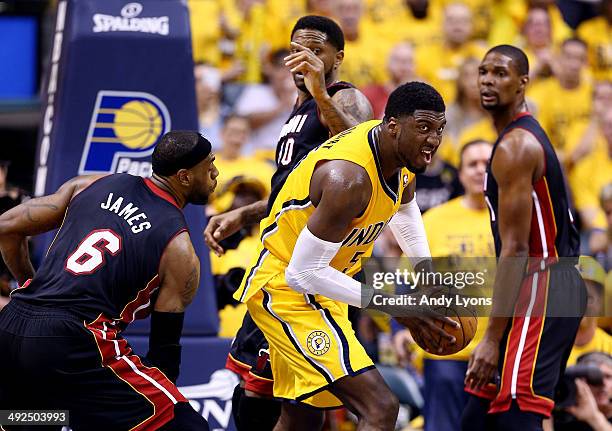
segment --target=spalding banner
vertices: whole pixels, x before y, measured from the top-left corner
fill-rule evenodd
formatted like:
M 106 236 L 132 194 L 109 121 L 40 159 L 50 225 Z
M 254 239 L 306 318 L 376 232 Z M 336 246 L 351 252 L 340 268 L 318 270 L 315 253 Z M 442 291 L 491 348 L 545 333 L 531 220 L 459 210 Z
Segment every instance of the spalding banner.
M 37 196 L 54 192 L 67 180 L 77 175 L 122 172 L 143 176 L 151 175 L 151 155 L 155 145 L 163 134 L 172 129 L 198 129 L 188 10 L 182 0 L 145 0 L 137 2 L 121 0 L 60 0 L 58 4 L 52 51 L 43 94 L 44 110 L 37 156 L 35 191 Z M 208 251 L 201 234 L 206 221 L 201 207 L 188 206 L 185 211 L 194 245 L 202 263 L 201 287 L 192 307 L 198 311 L 186 313 L 185 331 L 193 335 L 216 335 L 218 327 L 216 305 L 209 268 Z M 35 256 L 40 260 L 53 237 L 47 235 L 36 241 Z M 141 323 L 141 331 L 146 332 Z

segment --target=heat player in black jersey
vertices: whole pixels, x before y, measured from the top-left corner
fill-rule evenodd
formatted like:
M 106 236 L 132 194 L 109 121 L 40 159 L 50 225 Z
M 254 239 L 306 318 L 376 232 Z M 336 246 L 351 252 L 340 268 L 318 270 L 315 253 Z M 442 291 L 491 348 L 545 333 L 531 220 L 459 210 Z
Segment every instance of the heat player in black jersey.
M 208 430 L 208 424 L 189 404 L 174 384 L 179 372 L 181 334 L 185 309 L 195 295 L 199 282 L 199 262 L 192 245 L 182 210 L 187 203 L 204 204 L 216 185 L 217 171 L 209 142 L 197 132 L 176 132 L 167 133 L 155 148 L 152 158 L 154 176 L 146 179 L 126 174 L 78 177 L 65 183 L 56 193 L 26 202 L 0 216 L 0 249 L 9 269 L 23 287 L 13 291 L 11 301 L 0 313 L 0 369 L 4 370 L 0 383 L 0 405 L 4 409 L 60 409 L 69 411 L 71 427 L 75 430 Z M 120 333 L 131 321 L 151 314 L 151 331 L 148 355 L 141 358 L 134 353 Z M 29 259 L 25 238 L 59 228 L 39 269 L 35 272 Z
M 542 430 L 543 419 L 550 416 L 554 403 L 555 388 L 564 370 L 586 303 L 585 287 L 575 266 L 579 251 L 579 235 L 573 222 L 562 170 L 549 139 L 534 117 L 528 112 L 524 96 L 528 78 L 528 60 L 520 49 L 507 45 L 500 45 L 489 50 L 479 68 L 479 84 L 482 104 L 492 115 L 499 137 L 494 146 L 485 181 L 485 196 L 491 215 L 491 222 L 498 263 L 493 292 L 493 307 L 484 337 L 472 354 L 466 375 L 466 389 L 471 395 L 463 416 L 463 429 L 472 431 L 487 430 Z
M 280 132 L 276 153 L 277 170 L 272 179 L 271 198 L 246 207 L 213 217 L 205 230 L 205 239 L 210 248 L 219 255 L 225 252 L 218 242 L 238 231 L 242 226 L 257 223 L 268 214 L 267 204 L 274 201 L 274 197 L 281 188 L 286 178 L 299 160 L 330 137 L 362 122 L 372 118 L 372 109 L 365 96 L 351 84 L 337 80 L 338 74 L 344 55 L 344 36 L 339 26 L 333 20 L 320 16 L 304 16 L 297 21 L 291 34 L 291 53 L 285 60 L 293 75 L 298 92 L 298 99 L 292 113 Z M 280 411 L 280 404 L 271 401 L 273 381 L 267 355 L 268 344 L 263 334 L 247 314 L 233 344 L 226 366 L 242 376 L 241 386 L 236 389 L 233 410 L 235 421 L 239 430 L 255 429 L 262 430 L 272 429 Z

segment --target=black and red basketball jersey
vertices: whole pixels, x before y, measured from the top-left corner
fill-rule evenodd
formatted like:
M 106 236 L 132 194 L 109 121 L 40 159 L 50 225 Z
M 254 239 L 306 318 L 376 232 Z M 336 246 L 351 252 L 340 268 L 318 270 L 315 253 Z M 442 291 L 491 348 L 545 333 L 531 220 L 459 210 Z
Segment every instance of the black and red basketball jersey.
M 580 238 L 571 214 L 565 179 L 557 156 L 546 134 L 534 117 L 528 113 L 522 113 L 517 116 L 500 134 L 494 146 L 488 167 L 485 182 L 485 194 L 491 217 L 491 223 L 497 257 L 501 251 L 501 241 L 497 224 L 498 218 L 498 185 L 491 171 L 491 163 L 498 145 L 506 134 L 517 128 L 525 130 L 532 134 L 543 147 L 545 158 L 545 167 L 543 176 L 533 184 L 532 197 L 533 208 L 529 241 L 529 257 L 536 257 L 550 258 L 559 257 L 577 257 L 579 253 Z
M 313 98 L 309 98 L 293 110 L 289 118 L 281 130 L 276 150 L 276 159 L 277 169 L 271 180 L 271 194 L 268 201 L 268 211 L 289 174 L 297 163 L 312 150 L 320 145 L 332 136 L 329 129 L 322 124 L 317 104 Z M 343 81 L 339 81 L 327 87 L 327 91 L 330 97 L 341 90 L 355 87 L 351 84 Z
M 12 298 L 33 304 L 68 310 L 79 317 L 89 321 L 96 319 L 101 314 L 109 320 L 123 325 L 148 315 L 151 295 L 159 286 L 158 269 L 161 257 L 168 243 L 178 234 L 186 230 L 186 224 L 182 211 L 177 205 L 172 196 L 155 185 L 151 180 L 126 174 L 114 174 L 99 179 L 72 199 L 67 209 L 64 221 L 34 278 L 12 293 Z

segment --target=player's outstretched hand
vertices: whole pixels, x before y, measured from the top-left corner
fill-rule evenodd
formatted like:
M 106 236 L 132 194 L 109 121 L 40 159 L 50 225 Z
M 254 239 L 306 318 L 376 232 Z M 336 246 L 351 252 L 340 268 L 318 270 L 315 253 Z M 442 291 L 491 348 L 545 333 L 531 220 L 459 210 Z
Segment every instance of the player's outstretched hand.
M 498 367 L 499 355 L 499 342 L 491 339 L 485 336 L 471 354 L 468 364 L 468 369 L 465 378 L 465 384 L 471 388 L 477 390 L 492 382 Z
M 323 61 L 310 49 L 295 42 L 291 42 L 292 53 L 284 58 L 286 66 L 290 68 L 291 73 L 299 73 L 303 75 L 305 85 L 310 94 L 315 98 L 320 95 L 326 92 L 325 79 L 325 70 Z
M 218 256 L 224 255 L 225 251 L 221 246 L 219 242 L 237 232 L 244 226 L 241 208 L 240 208 L 211 217 L 208 224 L 205 229 L 204 234 L 205 241 L 209 248 Z

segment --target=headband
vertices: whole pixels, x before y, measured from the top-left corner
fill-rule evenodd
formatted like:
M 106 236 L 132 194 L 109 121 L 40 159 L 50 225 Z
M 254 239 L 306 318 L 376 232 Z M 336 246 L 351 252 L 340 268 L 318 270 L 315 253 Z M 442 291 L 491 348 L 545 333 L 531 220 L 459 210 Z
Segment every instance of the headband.
M 190 169 L 206 158 L 211 152 L 212 147 L 210 142 L 200 134 L 198 133 L 198 139 L 196 145 L 189 151 L 182 155 L 171 160 L 161 160 L 154 157 L 152 163 L 153 172 L 159 175 L 166 176 L 173 175 L 181 169 Z

